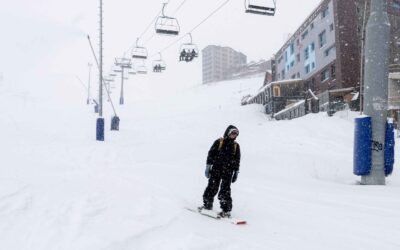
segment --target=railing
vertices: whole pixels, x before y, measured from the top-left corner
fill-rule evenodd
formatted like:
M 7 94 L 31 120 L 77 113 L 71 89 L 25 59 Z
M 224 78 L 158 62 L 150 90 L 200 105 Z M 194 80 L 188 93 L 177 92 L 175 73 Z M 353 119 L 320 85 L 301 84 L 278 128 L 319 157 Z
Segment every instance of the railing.
M 302 101 L 299 101 L 290 107 L 287 108 L 275 114 L 274 115 L 273 117 L 277 120 L 289 120 L 300 117 L 306 115 L 305 100 L 300 100 Z

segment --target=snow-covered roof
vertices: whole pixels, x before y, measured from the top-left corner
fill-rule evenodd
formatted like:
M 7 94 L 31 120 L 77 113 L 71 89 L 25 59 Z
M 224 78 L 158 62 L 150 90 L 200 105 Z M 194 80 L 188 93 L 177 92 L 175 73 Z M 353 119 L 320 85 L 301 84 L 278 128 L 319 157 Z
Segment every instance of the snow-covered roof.
M 359 92 L 358 92 L 352 97 L 352 101 L 354 101 L 358 99 L 359 97 Z
M 271 82 L 261 88 L 260 89 L 255 95 L 256 96 L 261 93 L 266 89 L 274 85 L 283 84 L 294 83 L 303 81 L 303 79 L 286 79 L 288 80 L 284 80 Z
M 312 96 L 315 100 L 319 100 L 319 98 L 315 95 L 311 89 L 308 89 L 308 91 Z
M 399 80 L 400 78 L 400 72 L 392 72 L 394 73 L 389 73 L 389 77 L 390 79 L 394 79 Z
M 330 93 L 337 93 L 350 91 L 354 90 L 354 87 L 348 87 L 350 88 L 345 88 L 339 89 L 329 90 Z

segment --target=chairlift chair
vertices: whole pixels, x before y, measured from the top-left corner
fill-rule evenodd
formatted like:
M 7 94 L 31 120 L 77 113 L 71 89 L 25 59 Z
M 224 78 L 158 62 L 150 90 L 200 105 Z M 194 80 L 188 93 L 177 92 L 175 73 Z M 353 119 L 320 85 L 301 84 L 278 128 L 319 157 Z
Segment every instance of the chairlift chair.
M 187 34 L 190 36 L 190 43 L 184 43 L 180 46 L 180 50 L 179 61 L 183 61 L 190 62 L 195 58 L 198 57 L 199 53 L 198 47 L 192 42 L 192 37 L 190 33 Z
M 138 43 L 139 38 L 138 37 L 136 41 L 136 45 L 132 50 L 131 55 L 132 53 L 132 58 L 137 59 L 147 59 L 148 55 L 147 49 L 144 47 L 139 46 Z
M 137 69 L 137 74 L 147 74 L 147 68 L 144 67 L 144 68 L 141 67 Z
M 153 72 L 158 73 L 162 73 L 162 71 L 166 70 L 166 65 L 162 58 L 161 53 L 159 53 L 160 59 L 156 60 L 154 60 L 152 66 L 153 64 Z
M 155 29 L 157 34 L 166 35 L 176 36 L 179 35 L 180 29 L 180 27 L 177 19 L 172 17 L 166 16 L 164 12 L 165 6 L 168 4 L 166 3 L 163 4 L 162 12 L 162 16 L 158 17 L 155 23 Z
M 274 16 L 276 11 L 276 0 L 245 0 L 245 11 L 246 13 L 257 14 L 261 15 Z
M 141 62 L 136 63 L 134 68 L 136 73 L 139 74 L 147 74 L 147 68 L 143 60 L 141 60 Z

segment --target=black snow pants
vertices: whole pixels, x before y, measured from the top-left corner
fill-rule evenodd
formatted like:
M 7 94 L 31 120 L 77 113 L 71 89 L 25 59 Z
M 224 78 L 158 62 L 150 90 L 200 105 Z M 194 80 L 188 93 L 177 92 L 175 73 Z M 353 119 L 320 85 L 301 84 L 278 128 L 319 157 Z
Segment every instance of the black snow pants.
M 203 197 L 204 206 L 208 208 L 212 208 L 215 195 L 217 194 L 219 189 L 218 198 L 220 201 L 220 205 L 221 209 L 225 212 L 231 212 L 232 208 L 231 187 L 230 187 L 232 179 L 232 175 L 231 171 L 223 173 L 217 172 L 212 172 L 208 182 L 208 186 L 206 188 L 204 192 Z M 219 188 L 220 186 L 220 191 Z

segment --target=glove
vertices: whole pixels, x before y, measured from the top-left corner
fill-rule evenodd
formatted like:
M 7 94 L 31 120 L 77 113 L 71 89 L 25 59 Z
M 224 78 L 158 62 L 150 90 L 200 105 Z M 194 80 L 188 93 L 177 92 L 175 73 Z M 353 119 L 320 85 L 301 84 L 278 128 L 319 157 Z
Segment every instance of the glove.
M 210 164 L 206 165 L 205 174 L 206 178 L 209 178 L 210 177 L 210 173 L 212 169 L 212 165 L 208 165 Z
M 238 175 L 239 171 L 234 171 L 232 177 L 232 183 L 236 182 Z

